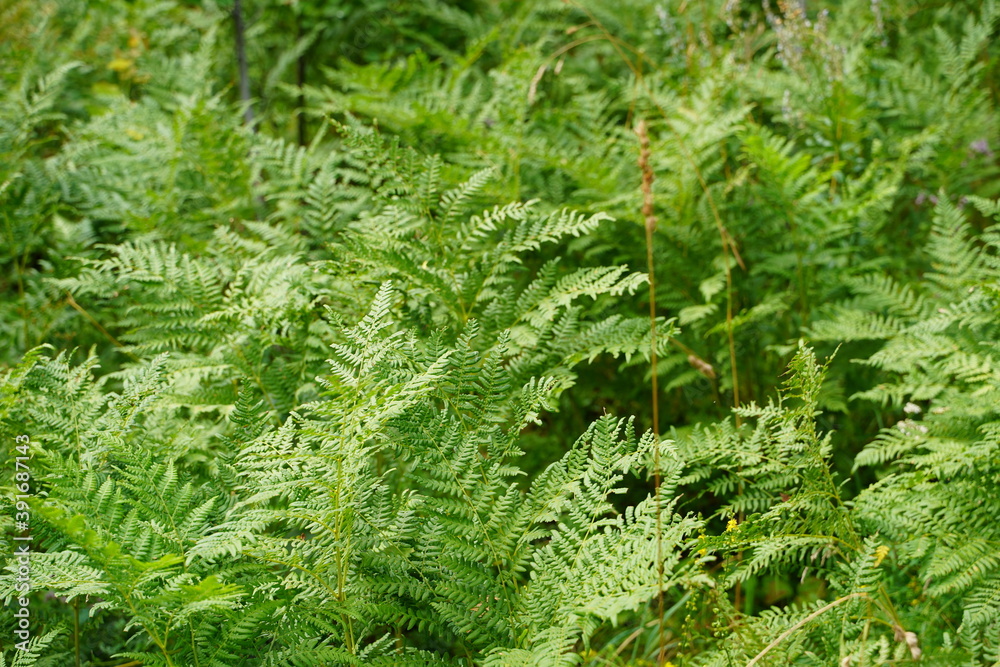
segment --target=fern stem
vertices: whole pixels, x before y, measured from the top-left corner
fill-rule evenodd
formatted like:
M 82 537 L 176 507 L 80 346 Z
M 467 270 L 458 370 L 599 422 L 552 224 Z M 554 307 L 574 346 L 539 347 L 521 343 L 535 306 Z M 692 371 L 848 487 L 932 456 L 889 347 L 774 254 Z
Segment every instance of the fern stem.
M 662 524 L 660 490 L 660 474 L 658 388 L 658 373 L 655 282 L 655 265 L 653 251 L 653 234 L 656 227 L 652 191 L 654 175 L 650 162 L 649 138 L 645 119 L 640 119 L 635 130 L 640 142 L 639 166 L 642 173 L 641 189 L 643 197 L 642 211 L 644 222 L 646 242 L 649 296 L 650 336 L 650 356 L 652 383 L 651 390 L 652 423 L 655 440 L 654 453 L 654 493 L 656 509 L 656 549 L 658 584 L 658 655 L 657 664 L 663 664 L 665 656 L 664 613 L 664 598 L 663 594 L 664 570 L 662 548 Z
M 81 663 L 80 656 L 80 637 L 79 614 L 79 608 L 77 599 L 74 599 L 72 604 L 73 620 L 73 632 L 74 650 L 75 666 L 80 667 Z
M 134 361 L 139 361 L 139 358 L 124 349 L 124 344 L 119 341 L 111 334 L 91 315 L 76 302 L 71 293 L 67 291 L 66 294 L 67 303 L 88 320 L 111 342 Z
M 856 597 L 867 597 L 867 592 L 855 592 L 833 601 L 816 610 L 789 628 L 771 642 L 746 665 L 746 667 L 752 667 L 760 661 L 768 652 L 809 622 L 836 606 L 846 601 Z

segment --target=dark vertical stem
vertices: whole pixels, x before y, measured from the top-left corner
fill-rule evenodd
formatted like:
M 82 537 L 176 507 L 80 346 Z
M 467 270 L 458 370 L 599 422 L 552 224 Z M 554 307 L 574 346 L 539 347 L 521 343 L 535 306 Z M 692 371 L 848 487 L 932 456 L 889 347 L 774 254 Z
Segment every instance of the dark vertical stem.
M 72 604 L 73 624 L 75 667 L 81 667 L 80 644 L 79 606 L 78 598 L 75 598 Z
M 235 29 L 236 51 L 239 74 L 239 83 L 240 99 L 245 105 L 244 119 L 247 125 L 253 125 L 254 116 L 250 100 L 250 88 L 245 43 L 245 28 L 242 7 L 242 0 L 234 0 L 233 15 Z
M 296 79 L 296 83 L 299 89 L 299 94 L 297 103 L 298 111 L 298 141 L 300 145 L 305 146 L 307 142 L 307 133 L 306 102 L 303 88 L 306 80 L 306 72 L 307 52 L 303 51 L 297 58 Z M 302 16 L 297 14 L 296 19 L 297 41 L 301 41 L 302 37 Z

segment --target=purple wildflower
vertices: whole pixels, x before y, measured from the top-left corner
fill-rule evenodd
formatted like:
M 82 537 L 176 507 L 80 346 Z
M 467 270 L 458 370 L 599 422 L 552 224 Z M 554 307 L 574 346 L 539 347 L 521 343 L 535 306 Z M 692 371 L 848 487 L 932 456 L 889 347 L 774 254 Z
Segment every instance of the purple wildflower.
M 969 147 L 972 152 L 976 154 L 990 158 L 992 158 L 994 154 L 989 145 L 988 139 L 980 139 L 970 143 Z

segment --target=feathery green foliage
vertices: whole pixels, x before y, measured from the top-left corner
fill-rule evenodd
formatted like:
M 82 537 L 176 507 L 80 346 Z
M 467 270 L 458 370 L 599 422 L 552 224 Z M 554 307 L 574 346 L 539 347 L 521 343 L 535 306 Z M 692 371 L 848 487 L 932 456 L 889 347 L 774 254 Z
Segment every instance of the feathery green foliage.
M 1000 310 L 999 5 L 954 0 L 817 2 L 664 1 L 418 2 L 12 0 L 0 7 L 0 385 L 0 527 L 2 531 L 0 666 L 396 665 L 573 666 L 996 664 L 1000 659 L 1000 425 L 996 405 Z M 16 551 L 30 539 L 30 593 Z M 28 639 L 21 639 L 21 597 L 30 611 Z

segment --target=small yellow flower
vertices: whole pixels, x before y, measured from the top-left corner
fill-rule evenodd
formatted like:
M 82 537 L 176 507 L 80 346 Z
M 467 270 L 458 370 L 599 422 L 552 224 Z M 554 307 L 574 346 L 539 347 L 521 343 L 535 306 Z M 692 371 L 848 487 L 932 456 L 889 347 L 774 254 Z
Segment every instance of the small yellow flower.
M 134 129 L 129 128 L 124 131 L 127 136 L 132 139 L 136 141 L 142 140 L 144 138 L 144 134 Z
M 134 61 L 126 58 L 114 58 L 109 62 L 107 66 L 110 70 L 121 73 L 121 72 L 125 72 L 132 68 Z
M 733 518 L 728 521 L 725 533 L 726 532 L 730 532 L 735 530 L 738 528 L 738 524 L 735 518 Z

